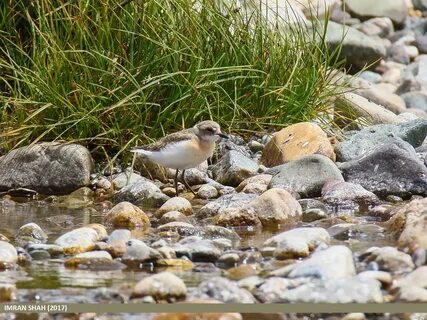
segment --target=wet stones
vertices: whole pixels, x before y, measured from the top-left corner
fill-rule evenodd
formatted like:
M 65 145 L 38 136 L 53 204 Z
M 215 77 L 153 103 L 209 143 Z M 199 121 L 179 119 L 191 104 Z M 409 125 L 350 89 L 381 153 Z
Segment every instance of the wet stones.
M 140 204 L 156 206 L 160 206 L 167 201 L 169 197 L 162 193 L 160 189 L 152 182 L 143 178 L 138 180 L 132 184 L 127 185 L 124 187 L 114 195 L 113 200 L 116 203 L 125 202 L 129 202 L 135 204 Z
M 180 278 L 173 274 L 169 272 L 161 272 L 161 273 L 147 277 L 138 282 L 135 286 L 132 293 L 132 298 L 137 298 L 141 297 L 150 296 L 157 301 L 166 301 L 170 302 L 182 300 L 186 297 L 187 292 L 187 288 L 184 282 Z
M 63 248 L 65 253 L 70 254 L 75 254 L 90 251 L 94 248 L 96 242 L 101 239 L 95 229 L 88 227 L 83 227 L 71 231 L 64 234 L 57 239 L 56 238 L 55 244 Z
M 156 212 L 156 216 L 157 218 L 161 218 L 165 213 L 173 211 L 177 211 L 187 216 L 192 214 L 192 206 L 190 202 L 186 199 L 181 197 L 174 197 L 165 202 Z
M 255 299 L 247 290 L 239 288 L 236 282 L 227 279 L 222 277 L 213 277 L 209 279 L 204 281 L 198 286 L 197 291 L 198 295 L 204 298 L 211 298 L 227 303 L 254 303 L 257 301 Z
M 106 268 L 112 264 L 113 260 L 111 256 L 108 252 L 104 251 L 93 251 L 91 252 L 87 252 L 78 254 L 72 257 L 67 259 L 64 263 L 66 267 L 73 268 L 95 269 L 100 268 L 98 269 Z
M 290 126 L 276 133 L 272 139 L 266 145 L 262 155 L 261 162 L 266 166 L 271 167 L 290 162 L 298 159 L 304 156 L 315 154 L 321 154 L 335 161 L 335 154 L 333 148 L 324 131 L 317 124 L 306 122 L 302 122 Z
M 121 228 L 131 228 L 129 229 L 138 228 L 146 228 L 150 227 L 150 220 L 144 212 L 136 206 L 131 203 L 127 202 L 121 202 L 114 206 L 108 213 L 105 218 L 106 222 L 111 224 L 116 227 Z
M 274 174 L 269 186 L 269 188 L 282 188 L 296 192 L 304 198 L 320 197 L 322 188 L 326 182 L 333 180 L 344 181 L 340 171 L 330 159 L 321 155 L 310 155 L 274 168 L 274 171 L 279 173 Z
M 418 268 L 404 277 L 400 278 L 394 283 L 393 288 L 396 293 L 395 298 L 396 301 L 421 302 L 427 302 L 427 266 L 423 266 Z
M 10 267 L 14 265 L 18 260 L 18 255 L 17 251 L 14 246 L 9 243 L 4 241 L 0 241 L 0 269 L 2 269 Z
M 31 243 L 38 244 L 47 242 L 47 238 L 48 238 L 46 234 L 37 224 L 33 223 L 29 223 L 19 228 L 15 236 L 16 241 L 20 246 L 24 246 Z
M 374 247 L 369 249 L 361 256 L 365 262 L 375 261 L 378 265 L 380 270 L 386 271 L 395 274 L 403 273 L 412 271 L 415 267 L 415 266 L 410 255 L 400 251 L 393 247 L 382 247 L 380 248 Z

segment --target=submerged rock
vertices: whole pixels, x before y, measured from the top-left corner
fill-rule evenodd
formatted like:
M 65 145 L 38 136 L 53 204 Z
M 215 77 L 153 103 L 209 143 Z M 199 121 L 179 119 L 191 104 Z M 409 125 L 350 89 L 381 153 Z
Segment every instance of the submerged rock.
M 272 167 L 293 161 L 305 156 L 315 154 L 320 154 L 330 158 L 333 162 L 335 159 L 335 154 L 333 148 L 324 131 L 317 124 L 306 122 L 302 122 L 290 126 L 277 132 L 269 142 L 268 142 L 263 151 L 261 161 L 265 166 Z
M 162 272 L 157 274 L 147 277 L 138 282 L 135 286 L 132 293 L 132 298 L 135 298 L 149 296 L 153 297 L 157 301 L 167 301 L 171 302 L 185 299 L 187 292 L 187 288 L 184 282 L 180 278 L 173 274 L 169 272 Z
M 20 246 L 24 246 L 31 243 L 37 244 L 44 243 L 46 242 L 48 238 L 46 234 L 37 224 L 33 223 L 29 223 L 22 226 L 20 227 L 17 232 L 15 236 L 15 240 Z
M 116 227 L 133 228 L 146 228 L 150 227 L 150 221 L 146 214 L 142 210 L 136 206 L 128 202 L 120 202 L 111 209 L 107 214 L 105 218 L 106 222 Z
M 344 181 L 340 171 L 330 159 L 321 155 L 313 155 L 311 156 L 306 156 L 299 159 L 275 168 L 279 172 L 274 175 L 270 183 L 269 188 L 282 188 L 287 190 L 291 190 L 298 193 L 301 197 L 308 198 L 316 197 L 320 196 L 323 185 L 327 182 L 333 180 Z
M 0 158 L 0 166 L 2 169 L 0 173 L 0 191 L 19 188 L 26 188 L 31 189 L 43 194 L 67 194 L 79 188 L 90 184 L 90 175 L 93 169 L 93 161 L 89 152 L 85 147 L 74 144 L 45 143 L 15 149 Z

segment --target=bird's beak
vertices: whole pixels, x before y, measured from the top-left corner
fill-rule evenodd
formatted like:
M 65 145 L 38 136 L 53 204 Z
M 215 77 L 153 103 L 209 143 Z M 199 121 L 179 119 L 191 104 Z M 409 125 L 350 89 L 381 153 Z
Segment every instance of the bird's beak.
M 222 133 L 218 133 L 218 137 L 219 135 L 220 137 L 225 139 L 229 139 L 229 136 L 226 135 Z

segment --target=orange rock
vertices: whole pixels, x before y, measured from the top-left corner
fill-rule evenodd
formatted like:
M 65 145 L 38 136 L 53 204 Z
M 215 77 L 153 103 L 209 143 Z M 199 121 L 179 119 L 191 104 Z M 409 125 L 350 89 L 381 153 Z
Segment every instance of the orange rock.
M 262 154 L 261 161 L 265 166 L 272 167 L 289 162 L 311 154 L 320 154 L 329 158 L 334 162 L 336 157 L 332 146 L 325 132 L 316 124 L 307 122 L 303 122 L 292 125 L 277 132 L 274 136 L 268 143 L 264 149 Z

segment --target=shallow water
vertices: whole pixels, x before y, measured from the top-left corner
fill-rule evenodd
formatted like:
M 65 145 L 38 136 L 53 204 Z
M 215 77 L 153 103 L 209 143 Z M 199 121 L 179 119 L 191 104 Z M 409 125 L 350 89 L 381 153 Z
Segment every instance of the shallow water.
M 33 261 L 25 265 L 18 266 L 15 270 L 0 271 L 0 282 L 14 282 L 18 288 L 18 301 L 43 301 L 76 303 L 83 302 L 87 303 L 96 302 L 122 302 L 128 297 L 135 283 L 149 274 L 160 270 L 148 264 L 139 269 L 109 270 L 86 270 L 65 268 L 62 260 L 56 259 Z M 82 208 L 70 209 L 51 199 L 41 200 L 31 200 L 23 198 L 2 198 L 0 202 L 0 233 L 8 237 L 14 245 L 14 234 L 23 225 L 30 222 L 36 223 L 49 235 L 48 243 L 53 243 L 57 237 L 69 231 L 90 223 L 102 223 L 104 214 L 108 211 L 109 205 L 91 204 Z M 383 230 L 377 227 L 381 223 L 365 214 L 353 217 L 359 222 L 359 231 L 349 233 L 334 239 L 333 244 L 344 244 L 350 247 L 356 254 L 371 246 L 377 246 L 394 245 L 393 240 L 385 236 Z M 235 247 L 256 251 L 266 239 L 289 227 L 284 227 L 278 230 L 262 230 L 242 229 L 236 230 L 242 238 Z M 186 283 L 188 287 L 195 287 L 200 282 L 207 278 L 222 274 L 225 270 L 215 269 L 213 273 L 201 265 L 197 272 L 173 269 Z M 296 226 L 312 226 L 317 225 L 329 228 L 328 223 L 315 222 L 313 223 L 301 223 Z M 141 234 L 134 230 L 134 238 L 141 238 Z M 153 227 L 146 237 L 156 233 Z

